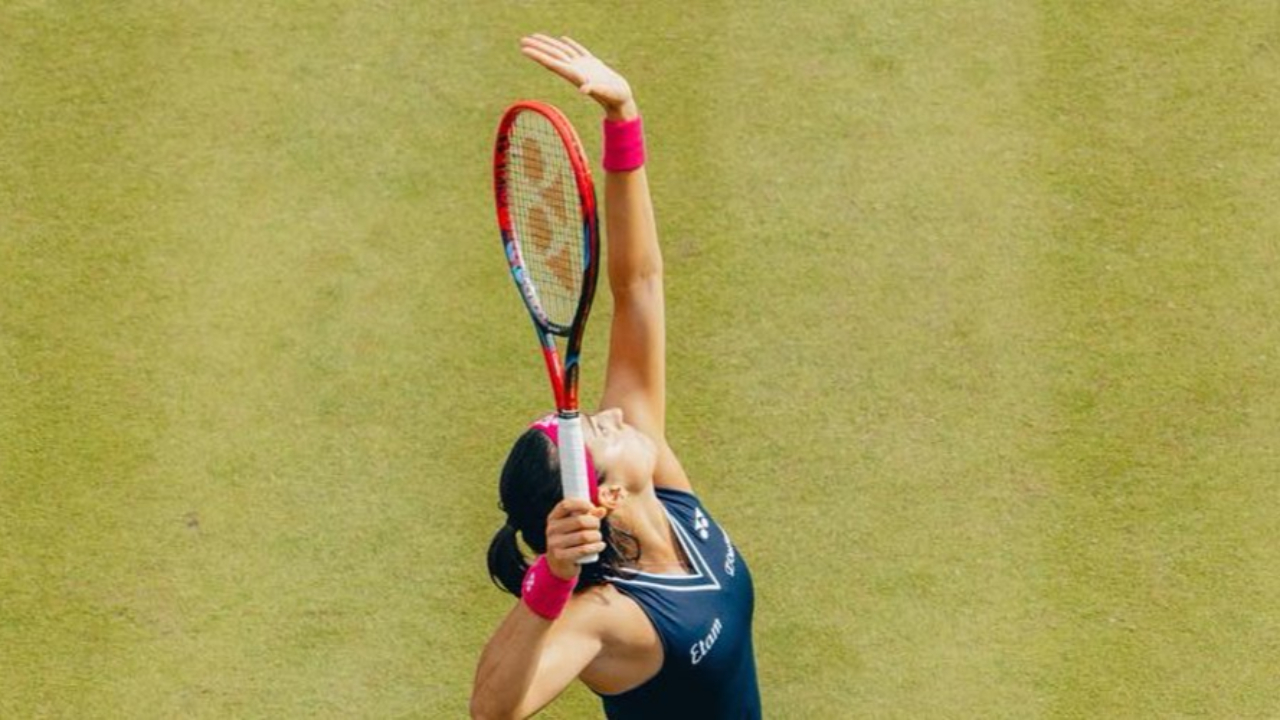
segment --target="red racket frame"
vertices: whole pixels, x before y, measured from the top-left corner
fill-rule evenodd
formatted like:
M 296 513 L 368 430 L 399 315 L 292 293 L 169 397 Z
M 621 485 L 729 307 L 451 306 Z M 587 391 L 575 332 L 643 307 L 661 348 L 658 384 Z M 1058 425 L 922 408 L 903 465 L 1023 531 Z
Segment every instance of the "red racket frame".
M 594 184 L 580 139 L 569 121 L 562 112 L 553 106 L 539 101 L 524 100 L 515 103 L 506 110 L 498 127 L 494 156 L 494 187 L 498 221 L 508 265 L 538 334 L 546 366 L 555 394 L 557 410 L 562 414 L 575 414 L 578 410 L 578 377 L 581 342 L 594 297 L 598 278 L 600 237 Z M 547 119 L 558 134 L 567 152 L 575 181 L 581 213 L 583 253 L 582 291 L 572 324 L 566 327 L 552 322 L 537 305 L 531 283 L 525 271 L 509 207 L 509 197 L 505 173 L 512 129 L 518 116 L 525 112 L 535 112 Z M 555 337 L 566 338 L 563 361 L 556 347 Z

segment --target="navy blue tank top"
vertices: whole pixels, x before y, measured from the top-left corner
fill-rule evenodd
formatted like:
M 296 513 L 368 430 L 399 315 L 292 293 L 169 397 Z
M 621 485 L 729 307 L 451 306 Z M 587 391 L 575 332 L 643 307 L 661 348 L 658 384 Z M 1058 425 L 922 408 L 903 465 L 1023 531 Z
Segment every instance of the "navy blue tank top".
M 606 714 L 612 720 L 645 719 L 677 720 L 687 718 L 700 720 L 759 719 L 762 713 L 752 643 L 753 586 L 748 568 L 727 535 L 691 493 L 661 488 L 656 491 L 668 514 L 676 537 L 693 568 L 690 575 L 668 575 L 628 572 L 609 579 L 615 588 L 638 603 L 647 615 L 662 642 L 665 657 L 660 671 L 644 684 L 623 694 L 601 696 Z

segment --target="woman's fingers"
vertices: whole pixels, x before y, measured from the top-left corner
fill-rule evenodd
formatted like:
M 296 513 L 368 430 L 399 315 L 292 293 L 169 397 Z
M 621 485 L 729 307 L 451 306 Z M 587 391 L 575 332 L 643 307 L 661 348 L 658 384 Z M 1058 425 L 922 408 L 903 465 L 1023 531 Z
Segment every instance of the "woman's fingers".
M 606 547 L 600 532 L 595 530 L 586 531 L 548 536 L 547 553 L 549 559 L 559 562 L 573 562 L 584 556 L 603 552 Z
M 568 62 L 583 54 L 574 47 L 562 41 L 543 34 L 535 34 L 525 38 L 523 42 L 532 47 L 536 47 L 555 58 L 563 61 Z
M 552 559 L 560 560 L 567 559 L 573 560 L 585 555 L 601 552 L 607 547 L 602 540 L 598 538 L 594 540 L 585 540 L 581 542 L 549 544 L 547 550 L 547 555 Z
M 521 53 L 550 70 L 576 86 L 582 86 L 584 78 L 580 70 L 569 64 L 556 59 L 533 47 L 521 47 Z
M 522 54 L 557 72 L 562 72 L 568 69 L 568 64 L 562 60 L 556 58 L 536 46 L 522 46 L 521 49 Z
M 552 510 L 548 517 L 549 520 L 556 520 L 572 516 L 585 514 L 590 515 L 595 507 L 589 500 L 580 498 L 566 498 L 557 504 Z
M 548 538 L 548 549 L 554 549 L 569 550 L 586 546 L 593 546 L 603 542 L 602 534 L 597 530 L 584 530 L 582 531 L 563 534 Z
M 570 535 L 584 531 L 598 531 L 601 525 L 600 519 L 589 512 L 561 518 L 549 520 L 546 534 L 549 539 L 553 536 Z
M 589 56 L 592 54 L 586 48 L 568 36 L 561 36 L 560 41 L 577 53 L 584 56 Z
M 576 561 L 578 558 L 603 551 L 605 547 L 601 530 L 601 519 L 594 506 L 589 501 L 576 498 L 570 498 L 561 501 L 553 510 L 548 518 L 546 534 L 547 542 L 547 553 L 550 558 L 561 561 Z

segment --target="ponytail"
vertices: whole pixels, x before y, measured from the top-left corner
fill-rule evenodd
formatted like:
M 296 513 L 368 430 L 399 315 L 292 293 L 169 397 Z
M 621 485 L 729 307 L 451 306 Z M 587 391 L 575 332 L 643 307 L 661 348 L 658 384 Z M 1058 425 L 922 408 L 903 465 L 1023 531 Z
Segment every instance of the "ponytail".
M 522 581 L 529 565 L 517 542 L 517 530 L 508 523 L 498 530 L 492 538 L 488 551 L 488 567 L 491 578 L 497 585 L 518 598 L 521 594 Z

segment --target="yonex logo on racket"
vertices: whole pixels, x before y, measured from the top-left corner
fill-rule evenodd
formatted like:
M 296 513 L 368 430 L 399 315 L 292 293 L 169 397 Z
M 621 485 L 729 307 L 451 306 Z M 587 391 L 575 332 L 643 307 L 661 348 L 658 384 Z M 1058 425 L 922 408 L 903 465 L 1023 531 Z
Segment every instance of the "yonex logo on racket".
M 560 200 L 565 191 L 564 174 L 552 171 L 549 174 L 547 164 L 543 159 L 543 153 L 538 143 L 526 137 L 519 143 L 520 155 L 525 160 L 523 168 L 531 182 L 530 187 L 539 197 L 532 209 L 539 215 L 549 212 L 555 216 L 554 220 L 560 224 L 551 227 L 557 227 L 568 222 L 570 218 L 568 209 Z M 541 245 L 540 249 L 546 250 L 547 245 Z
M 597 266 L 598 236 L 593 183 L 577 136 L 562 113 L 547 104 L 523 100 L 510 107 L 501 121 L 495 155 L 495 190 L 499 222 L 509 264 L 535 322 L 547 332 L 565 338 L 579 321 L 578 312 L 588 310 L 590 303 L 580 301 L 594 292 Z M 567 358 L 566 367 L 574 364 Z
M 517 238 L 544 260 L 545 269 L 565 290 L 573 292 L 577 281 L 574 263 L 574 244 L 581 240 L 576 236 L 577 224 L 567 198 L 576 198 L 569 187 L 571 178 L 568 168 L 556 162 L 556 152 L 545 152 L 542 144 L 551 140 L 538 134 L 519 138 L 515 146 L 515 157 L 519 159 L 518 166 L 525 182 L 520 185 L 529 196 L 526 202 L 517 202 L 523 222 L 519 223 L 522 237 Z

